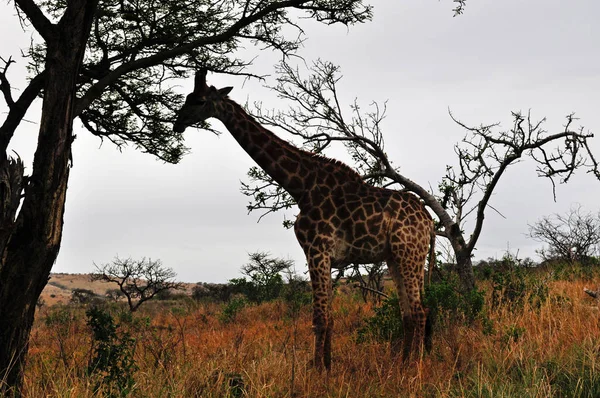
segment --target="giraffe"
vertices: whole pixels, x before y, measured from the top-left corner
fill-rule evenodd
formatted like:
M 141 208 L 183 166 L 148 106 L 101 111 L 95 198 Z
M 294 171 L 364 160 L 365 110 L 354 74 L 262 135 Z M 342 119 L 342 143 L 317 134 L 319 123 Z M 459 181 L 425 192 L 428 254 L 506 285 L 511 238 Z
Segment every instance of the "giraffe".
M 295 234 L 306 256 L 313 293 L 313 330 L 315 335 L 314 364 L 319 370 L 331 368 L 331 347 L 333 320 L 331 315 L 332 289 L 331 268 L 341 268 L 353 263 L 369 263 L 386 261 L 400 300 L 405 330 L 403 349 L 404 359 L 421 350 L 425 339 L 425 327 L 427 312 L 422 303 L 424 267 L 430 246 L 430 240 L 434 235 L 432 218 L 422 202 L 412 193 L 375 187 L 365 183 L 358 173 L 342 162 L 299 149 L 263 127 L 238 104 L 227 97 L 232 87 L 217 89 L 206 84 L 206 70 L 200 70 L 196 75 L 194 88 L 179 111 L 173 130 L 182 134 L 186 128 L 212 117 L 219 119 L 253 160 L 294 198 L 300 210 L 294 225 Z M 392 352 L 398 352 L 399 343 L 392 343 Z

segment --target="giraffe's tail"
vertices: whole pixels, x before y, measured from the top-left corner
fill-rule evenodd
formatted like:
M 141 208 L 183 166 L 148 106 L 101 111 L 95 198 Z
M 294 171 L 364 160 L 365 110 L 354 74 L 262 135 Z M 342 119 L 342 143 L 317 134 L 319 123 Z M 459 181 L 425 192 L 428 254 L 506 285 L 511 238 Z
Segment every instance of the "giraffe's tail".
M 430 238 L 430 244 L 428 256 L 428 280 L 427 282 L 429 286 L 431 283 L 431 279 L 434 268 L 436 264 L 435 254 L 435 250 L 436 234 L 435 227 L 431 227 Z

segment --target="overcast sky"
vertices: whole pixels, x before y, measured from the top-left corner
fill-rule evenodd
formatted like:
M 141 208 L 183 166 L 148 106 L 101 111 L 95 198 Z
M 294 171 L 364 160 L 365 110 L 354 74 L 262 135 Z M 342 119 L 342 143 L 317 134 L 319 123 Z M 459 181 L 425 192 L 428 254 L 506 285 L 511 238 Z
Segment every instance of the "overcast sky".
M 453 146 L 465 133 L 448 117 L 448 108 L 464 123 L 474 125 L 500 122 L 509 129 L 512 111 L 530 111 L 535 118 L 547 117 L 546 127 L 551 133 L 561 130 L 567 114 L 575 111 L 585 129 L 600 135 L 600 25 L 600 4 L 593 0 L 558 1 L 554 0 L 469 0 L 464 15 L 453 18 L 451 0 L 374 1 L 374 21 L 347 29 L 302 21 L 308 39 L 300 53 L 308 62 L 320 58 L 340 65 L 344 76 L 338 87 L 345 102 L 350 104 L 356 96 L 365 106 L 372 101 L 388 101 L 388 115 L 383 124 L 387 153 L 404 174 L 424 186 L 437 186 L 447 164 L 455 164 Z M 295 260 L 298 271 L 306 271 L 305 259 L 292 231 L 282 229 L 283 214 L 269 215 L 257 224 L 259 214 L 246 212 L 247 199 L 238 191 L 252 160 L 227 133 L 217 137 L 207 132 L 188 128 L 184 136 L 192 152 L 177 165 L 164 164 L 131 148 L 118 152 L 111 143 L 102 143 L 76 123 L 77 136 L 73 149 L 74 165 L 70 178 L 62 246 L 53 272 L 83 273 L 92 271 L 94 263 L 109 262 L 115 255 L 161 259 L 164 265 L 172 267 L 183 281 L 223 282 L 239 275 L 239 267 L 248 261 L 248 253 L 259 250 Z M 580 203 L 587 211 L 599 211 L 600 182 L 580 172 L 568 185 L 557 188 L 557 201 L 553 202 L 550 182 L 537 178 L 531 161 L 512 166 L 499 185 L 490 203 L 507 218 L 488 212 L 475 258 L 501 257 L 508 248 L 522 257 L 533 256 L 541 244 L 526 237 L 528 225 L 545 215 L 568 210 L 573 203 Z M 22 32 L 11 2 L 0 2 L 0 56 L 17 58 L 9 76 L 15 89 L 25 88 L 25 61 L 17 56 L 29 45 L 30 34 Z M 229 96 L 240 103 L 262 101 L 267 107 L 284 109 L 287 105 L 259 83 L 209 74 L 209 85 L 236 87 Z M 18 130 L 12 146 L 30 165 L 37 136 L 40 104 L 38 101 Z M 251 70 L 261 74 L 272 73 L 277 56 L 248 47 L 247 51 L 259 56 Z M 591 144 L 600 159 L 600 136 Z M 219 121 L 212 121 L 213 126 L 223 129 Z M 0 104 L 0 113 L 5 114 L 5 103 Z M 181 86 L 192 87 L 189 81 Z

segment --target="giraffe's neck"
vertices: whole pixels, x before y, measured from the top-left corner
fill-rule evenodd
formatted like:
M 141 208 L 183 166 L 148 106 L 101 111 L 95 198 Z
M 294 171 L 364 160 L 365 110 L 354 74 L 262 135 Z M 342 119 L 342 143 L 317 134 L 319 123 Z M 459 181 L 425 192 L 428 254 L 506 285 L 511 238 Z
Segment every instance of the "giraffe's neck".
M 317 181 L 319 172 L 327 168 L 332 176 L 338 174 L 337 179 L 344 181 L 351 179 L 360 179 L 359 175 L 347 166 L 331 160 L 300 149 L 290 144 L 262 126 L 251 116 L 246 113 L 243 108 L 232 100 L 226 99 L 221 112 L 216 116 L 225 126 L 242 147 L 266 173 L 270 176 L 298 202 L 302 197 Z

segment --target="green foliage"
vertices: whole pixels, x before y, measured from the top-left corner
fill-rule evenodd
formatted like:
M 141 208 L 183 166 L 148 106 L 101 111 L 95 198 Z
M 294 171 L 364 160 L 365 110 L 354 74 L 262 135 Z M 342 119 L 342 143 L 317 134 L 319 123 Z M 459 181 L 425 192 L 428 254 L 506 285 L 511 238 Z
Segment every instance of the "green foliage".
M 520 259 L 511 253 L 507 252 L 500 260 L 490 259 L 481 263 L 474 268 L 477 278 L 481 280 L 490 280 L 492 284 L 492 299 L 491 303 L 492 307 L 497 307 L 503 304 L 510 304 L 512 308 L 522 308 L 526 302 L 535 308 L 539 308 L 549 295 L 549 291 L 547 283 L 550 277 L 545 275 L 543 271 L 536 266 L 530 258 Z
M 501 339 L 502 343 L 506 344 L 513 343 L 519 341 L 525 332 L 525 328 L 519 327 L 515 325 L 510 325 L 505 328 L 505 330 L 504 334 Z
M 504 303 L 510 303 L 512 308 L 521 307 L 527 302 L 538 309 L 548 297 L 549 293 L 547 282 L 544 278 L 540 278 L 538 274 L 531 272 L 533 264 L 529 261 L 522 261 L 508 253 L 501 260 L 492 264 L 493 271 L 491 272 L 492 288 L 492 306 L 498 306 Z
M 302 308 L 311 305 L 312 301 L 311 288 L 309 282 L 295 275 L 291 275 L 288 279 L 287 283 L 285 284 L 281 293 L 281 299 L 288 305 L 288 315 L 292 318 L 297 317 L 301 309 Z
M 584 265 L 579 262 L 570 263 L 565 261 L 557 261 L 552 263 L 552 278 L 555 280 L 563 280 L 567 281 L 582 280 L 590 281 L 600 276 L 600 267 L 588 265 Z
M 281 273 L 285 272 L 289 273 L 293 265 L 293 260 L 285 260 L 278 258 L 271 258 L 269 253 L 261 252 L 258 252 L 249 254 L 250 262 L 242 267 L 241 272 L 249 279 L 243 278 L 233 278 L 229 282 L 235 292 L 243 294 L 252 302 L 257 303 L 274 300 L 280 297 L 284 290 L 284 282 Z
M 429 310 L 429 320 L 433 326 L 443 321 L 452 323 L 463 322 L 473 323 L 476 319 L 481 319 L 485 332 L 491 334 L 493 330 L 491 322 L 484 313 L 484 292 L 476 289 L 465 294 L 461 294 L 459 288 L 460 282 L 456 276 L 452 276 L 429 285 L 425 288 L 424 304 Z M 382 305 L 375 309 L 375 314 L 366 320 L 364 326 L 358 330 L 358 341 L 362 342 L 371 339 L 382 341 L 392 341 L 402 338 L 403 334 L 402 317 L 398 298 L 395 294 L 383 301 Z
M 543 366 L 550 383 L 555 391 L 555 396 L 562 397 L 600 397 L 600 374 L 595 363 L 595 358 L 587 358 L 585 353 L 582 351 L 577 354 L 576 362 L 571 366 L 555 361 L 547 361 Z
M 235 320 L 237 315 L 243 308 L 247 306 L 248 302 L 243 296 L 236 296 L 231 299 L 223 308 L 222 312 L 219 316 L 220 321 L 224 323 L 229 323 Z
M 44 322 L 47 327 L 53 328 L 57 328 L 62 329 L 63 327 L 67 327 L 76 319 L 74 314 L 68 307 L 64 306 L 57 306 L 52 308 L 48 312 L 44 318 Z
M 396 341 L 402 338 L 404 333 L 402 317 L 398 298 L 395 294 L 383 301 L 381 306 L 377 307 L 373 316 L 365 320 L 365 324 L 357 332 L 357 342 L 363 342 L 371 340 L 382 341 Z
M 99 379 L 96 384 L 96 391 L 101 389 L 109 396 L 126 396 L 131 392 L 134 385 L 134 373 L 137 369 L 134 359 L 135 340 L 126 332 L 118 333 L 119 325 L 116 325 L 112 316 L 108 311 L 96 307 L 92 307 L 86 311 L 88 324 L 92 331 L 93 343 L 93 355 L 89 362 L 87 370 L 89 374 L 97 376 Z
M 221 302 L 225 302 L 229 300 L 232 295 L 236 293 L 240 293 L 235 286 L 231 284 L 227 284 L 205 283 L 200 282 L 195 285 L 192 289 L 192 298 L 198 301 Z
M 484 362 L 477 374 L 466 377 L 460 380 L 460 389 L 449 396 L 474 397 L 518 397 L 533 398 L 542 396 L 562 398 L 594 398 L 600 396 L 600 374 L 597 368 L 597 346 L 590 346 L 585 344 L 576 346 L 565 357 L 550 359 L 541 362 L 527 357 L 510 360 L 506 364 L 506 359 L 490 358 Z M 517 328 L 513 330 L 507 329 L 506 340 L 513 340 L 515 336 L 522 339 L 522 331 Z
M 371 7 L 357 0 L 271 2 L 230 0 L 191 0 L 184 2 L 174 0 L 156 1 L 143 0 L 132 2 L 112 0 L 99 0 L 93 31 L 89 38 L 78 90 L 79 106 L 83 108 L 79 116 L 85 128 L 96 136 L 106 137 L 118 146 L 130 144 L 167 162 L 176 163 L 189 150 L 184 146 L 183 135 L 173 132 L 172 125 L 173 113 L 182 104 L 182 97 L 176 88 L 176 79 L 190 75 L 197 66 L 206 66 L 211 70 L 239 74 L 251 63 L 254 56 L 243 59 L 238 49 L 252 47 L 276 50 L 284 54 L 294 54 L 305 38 L 301 23 L 306 18 L 329 24 L 351 25 L 369 20 L 372 14 Z M 34 44 L 29 52 L 30 71 L 37 74 L 44 69 L 45 44 Z M 40 4 L 45 13 L 57 23 L 69 2 L 43 0 Z
M 425 306 L 430 309 L 430 315 L 434 323 L 445 317 L 453 321 L 463 318 L 470 323 L 474 321 L 482 312 L 484 308 L 484 292 L 476 289 L 463 294 L 460 293 L 460 282 L 455 274 L 451 274 L 445 279 L 426 285 L 424 300 Z

